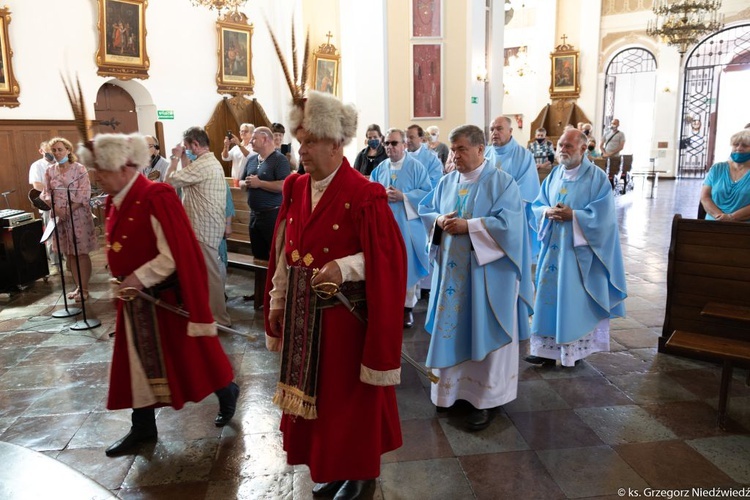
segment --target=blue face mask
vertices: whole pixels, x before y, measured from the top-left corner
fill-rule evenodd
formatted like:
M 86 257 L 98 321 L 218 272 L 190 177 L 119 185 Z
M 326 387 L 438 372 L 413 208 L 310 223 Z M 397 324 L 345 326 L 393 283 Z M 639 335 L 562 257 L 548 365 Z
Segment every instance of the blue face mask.
M 186 149 L 185 152 L 185 154 L 191 162 L 196 160 L 197 159 L 197 155 L 194 154 L 191 149 Z
M 750 160 L 750 152 L 732 152 L 730 156 L 733 162 L 738 163 L 738 164 L 746 162 Z
M 367 143 L 369 148 L 374 149 L 376 149 L 380 144 L 380 140 L 378 139 L 369 139 Z
M 67 163 L 69 159 L 68 154 L 61 159 L 56 162 L 61 165 Z

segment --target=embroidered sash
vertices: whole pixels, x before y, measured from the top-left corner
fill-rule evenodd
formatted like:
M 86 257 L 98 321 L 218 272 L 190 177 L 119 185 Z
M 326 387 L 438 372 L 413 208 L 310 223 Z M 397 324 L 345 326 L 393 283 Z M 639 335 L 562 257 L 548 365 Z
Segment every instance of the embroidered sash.
M 293 265 L 289 270 L 289 275 L 285 309 L 280 378 L 272 401 L 286 413 L 308 419 L 317 419 L 316 395 L 317 391 L 318 366 L 320 355 L 321 310 L 341 304 L 336 298 L 325 300 L 317 296 L 310 284 L 314 269 Z M 354 304 L 363 303 L 365 298 L 365 284 L 361 281 L 341 284 L 340 291 Z

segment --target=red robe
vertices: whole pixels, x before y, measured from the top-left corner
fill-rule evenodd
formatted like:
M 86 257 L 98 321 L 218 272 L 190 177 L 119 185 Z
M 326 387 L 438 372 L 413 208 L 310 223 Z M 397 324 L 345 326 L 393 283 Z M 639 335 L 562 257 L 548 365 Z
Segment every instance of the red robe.
M 364 252 L 368 317 L 367 325 L 361 322 L 342 305 L 322 310 L 320 358 L 317 391 L 317 419 L 309 420 L 284 414 L 280 426 L 289 465 L 307 464 L 314 482 L 373 479 L 380 475 L 380 455 L 401 446 L 402 440 L 394 386 L 376 386 L 360 382 L 361 366 L 380 372 L 399 369 L 403 326 L 403 308 L 406 284 L 406 256 L 404 243 L 387 201 L 385 190 L 380 184 L 372 183 L 352 168 L 346 159 L 311 214 L 310 175 L 291 174 L 284 183 L 282 204 L 277 222 L 286 221 L 286 238 L 284 250 L 287 264 L 319 268 L 330 261 L 360 252 Z M 266 293 L 266 331 L 270 332 L 268 325 L 269 299 Z M 269 269 L 276 269 L 275 252 L 272 252 Z M 267 290 L 271 289 L 272 272 L 268 272 Z M 313 260 L 305 264 L 304 257 L 309 254 Z M 300 258 L 293 263 L 295 254 Z
M 139 174 L 118 210 L 108 199 L 106 214 L 107 257 L 112 276 L 125 277 L 158 255 L 156 235 L 153 231 L 150 218 L 154 216 L 159 221 L 175 261 L 179 287 L 180 302 L 173 289 L 162 292 L 160 298 L 165 302 L 189 310 L 190 320 L 157 306 L 157 318 L 167 380 L 171 396 L 171 406 L 178 410 L 188 401 L 198 402 L 214 391 L 227 386 L 233 379 L 232 368 L 217 336 L 191 337 L 187 335 L 188 323 L 211 324 L 213 320 L 208 303 L 208 285 L 204 258 L 189 221 L 174 188 L 165 183 L 154 183 Z M 132 408 L 131 373 L 125 331 L 125 320 L 123 314 L 123 302 L 118 300 L 115 342 L 110 375 L 110 384 L 107 405 L 108 409 Z

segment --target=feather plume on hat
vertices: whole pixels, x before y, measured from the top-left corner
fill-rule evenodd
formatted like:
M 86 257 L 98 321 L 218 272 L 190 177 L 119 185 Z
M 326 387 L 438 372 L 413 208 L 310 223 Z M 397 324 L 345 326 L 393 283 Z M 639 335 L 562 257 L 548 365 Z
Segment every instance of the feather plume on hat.
M 297 70 L 297 51 L 294 25 L 292 21 L 292 74 L 289 67 L 267 19 L 266 24 L 269 31 L 286 80 L 292 96 L 292 106 L 289 116 L 289 126 L 291 135 L 296 138 L 296 132 L 301 127 L 316 138 L 329 139 L 347 145 L 356 135 L 358 112 L 353 104 L 345 104 L 332 94 L 315 91 L 306 91 L 309 57 L 309 31 L 307 34 L 303 54 L 301 71 Z

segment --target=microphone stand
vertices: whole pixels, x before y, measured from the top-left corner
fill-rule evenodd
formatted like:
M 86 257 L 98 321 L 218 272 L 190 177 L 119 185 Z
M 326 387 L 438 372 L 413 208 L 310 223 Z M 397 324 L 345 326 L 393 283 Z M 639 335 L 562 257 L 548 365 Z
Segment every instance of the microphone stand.
M 64 304 L 64 309 L 53 312 L 51 316 L 55 318 L 65 318 L 75 316 L 83 311 L 80 308 L 68 306 L 65 282 L 63 264 L 63 259 L 58 231 L 57 219 L 55 209 L 55 188 L 49 190 L 50 191 L 52 206 L 51 205 L 52 220 L 55 224 L 54 231 L 55 242 L 58 255 L 58 260 L 57 264 L 61 281 Z
M 72 237 L 74 249 L 74 256 L 76 261 L 79 289 L 79 294 L 81 302 L 81 308 L 83 319 L 82 321 L 78 321 L 69 327 L 72 330 L 86 330 L 98 327 L 101 325 L 101 321 L 93 318 L 88 319 L 86 315 L 85 302 L 86 300 L 84 291 L 82 287 L 82 281 L 80 267 L 79 255 L 77 247 L 77 238 L 75 232 L 71 193 L 71 185 L 78 179 L 74 179 L 66 188 L 71 227 Z

